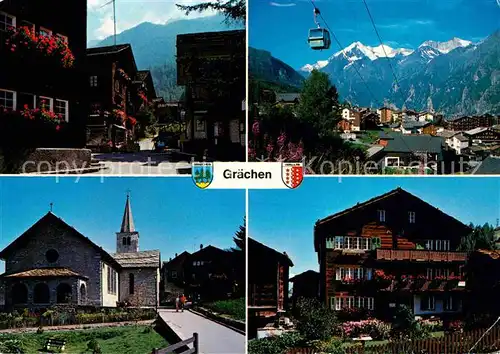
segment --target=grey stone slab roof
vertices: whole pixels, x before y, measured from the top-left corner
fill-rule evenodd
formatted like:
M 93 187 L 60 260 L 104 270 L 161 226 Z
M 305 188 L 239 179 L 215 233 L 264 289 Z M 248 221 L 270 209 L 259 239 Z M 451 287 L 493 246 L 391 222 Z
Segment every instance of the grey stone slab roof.
M 426 135 L 409 135 L 405 136 L 401 135 L 394 135 L 394 140 L 389 140 L 387 145 L 383 151 L 390 152 L 414 152 L 441 153 L 443 148 L 443 138 Z
M 152 250 L 150 251 L 144 251 L 124 253 L 115 253 L 111 256 L 124 268 L 154 267 L 159 268 L 160 266 L 160 250 Z
M 481 162 L 479 166 L 472 172 L 472 174 L 479 175 L 481 175 L 500 174 L 500 156 L 489 156 Z

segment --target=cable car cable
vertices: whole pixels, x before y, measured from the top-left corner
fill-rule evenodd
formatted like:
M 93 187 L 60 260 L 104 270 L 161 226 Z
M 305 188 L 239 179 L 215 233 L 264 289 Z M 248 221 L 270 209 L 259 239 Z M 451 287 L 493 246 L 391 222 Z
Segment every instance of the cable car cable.
M 319 15 L 325 26 L 329 31 L 339 47 L 343 55 L 349 62 L 353 67 L 365 86 L 370 95 L 374 101 L 374 102 L 380 106 L 380 102 L 375 96 L 369 87 L 366 81 L 361 74 L 359 70 L 356 66 L 355 63 L 357 62 L 351 60 L 346 54 L 344 48 L 335 34 L 331 29 L 319 10 L 315 5 L 313 0 L 310 0 L 315 12 L 317 11 Z
M 400 84 L 398 79 L 391 61 L 387 54 L 386 50 L 380 35 L 376 26 L 374 20 L 367 4 L 366 0 L 363 0 L 366 9 L 370 19 L 373 27 L 381 45 L 385 56 L 388 62 L 395 81 L 398 86 L 399 90 L 398 90 L 403 100 L 403 105 L 407 105 L 406 104 L 409 98 L 409 95 L 405 100 L 402 91 L 402 87 Z

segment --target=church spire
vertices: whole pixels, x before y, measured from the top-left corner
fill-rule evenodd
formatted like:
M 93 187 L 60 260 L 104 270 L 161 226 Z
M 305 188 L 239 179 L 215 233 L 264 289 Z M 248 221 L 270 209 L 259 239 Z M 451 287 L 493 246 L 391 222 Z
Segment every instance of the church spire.
M 130 201 L 130 195 L 128 191 L 127 194 L 127 198 L 122 223 L 120 232 L 123 233 L 132 233 L 136 231 L 133 219 Z

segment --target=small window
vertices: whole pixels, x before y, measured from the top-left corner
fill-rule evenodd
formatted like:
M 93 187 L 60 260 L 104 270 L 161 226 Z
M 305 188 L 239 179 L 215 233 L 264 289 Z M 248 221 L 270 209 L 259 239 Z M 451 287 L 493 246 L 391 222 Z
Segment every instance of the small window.
M 58 252 L 54 249 L 51 249 L 46 252 L 46 258 L 49 263 L 53 263 L 57 261 L 59 257 L 59 256 Z
M 0 89 L 0 107 L 7 108 L 5 109 L 15 110 L 16 108 L 16 92 L 13 91 L 3 90 Z
M 434 241 L 432 240 L 426 240 L 425 249 L 428 250 L 433 250 L 434 248 Z
M 131 236 L 127 237 L 127 246 L 130 246 L 131 244 L 131 237 L 129 237 Z
M 343 247 L 344 241 L 344 237 L 342 236 L 336 236 L 335 239 L 335 249 L 342 249 Z
M 122 245 L 126 245 L 127 241 L 126 242 L 126 237 L 123 237 L 122 241 Z
M 195 261 L 193 261 L 193 266 L 196 266 L 197 264 L 197 262 Z
M 196 119 L 196 131 L 199 132 L 205 132 L 206 129 L 205 124 L 205 120 Z
M 20 109 L 28 108 L 29 109 L 34 109 L 36 105 L 36 98 L 34 94 L 26 93 L 18 93 L 17 95 L 16 106 Z
M 0 31 L 5 31 L 11 27 L 16 27 L 16 17 L 3 12 L 0 12 Z
M 53 111 L 53 99 L 49 97 L 39 96 L 37 98 L 37 108 L 48 111 Z
M 91 76 L 90 77 L 90 86 L 93 87 L 97 87 L 97 84 L 98 80 L 97 82 L 98 77 L 95 75 Z
M 408 214 L 409 216 L 409 223 L 415 224 L 413 223 L 415 223 L 415 219 L 416 215 L 415 212 L 410 211 Z
M 442 249 L 442 241 L 440 240 L 436 240 L 435 243 L 435 250 L 437 251 L 441 251 Z
M 129 294 L 134 294 L 134 275 L 133 273 L 129 273 Z
M 40 35 L 43 36 L 48 37 L 52 35 L 52 31 L 46 28 L 42 27 L 40 27 Z
M 62 119 L 63 117 L 66 122 L 70 121 L 69 120 L 69 103 L 67 102 L 69 101 L 56 99 L 55 102 L 55 106 L 54 113 L 61 115 Z
M 59 40 L 67 45 L 68 43 L 68 37 L 65 36 L 60 34 L 56 34 L 56 36 Z
M 175 271 L 171 271 L 171 277 L 174 279 L 178 278 L 177 277 L 177 272 Z
M 378 218 L 380 222 L 384 222 L 386 221 L 385 214 L 385 210 L 378 210 Z
M 449 251 L 450 249 L 450 241 L 448 240 L 444 240 L 442 241 L 443 243 L 443 251 Z
M 433 277 L 433 269 L 431 268 L 427 268 L 427 279 L 432 279 Z
M 431 311 L 435 309 L 435 300 L 434 296 L 423 296 L 421 299 L 421 310 L 424 311 Z

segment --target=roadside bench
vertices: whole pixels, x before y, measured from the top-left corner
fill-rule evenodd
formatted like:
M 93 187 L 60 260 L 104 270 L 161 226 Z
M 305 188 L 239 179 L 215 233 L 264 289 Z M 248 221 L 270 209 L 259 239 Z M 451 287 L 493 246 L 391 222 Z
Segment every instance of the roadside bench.
M 64 340 L 56 339 L 50 338 L 52 339 L 48 339 L 45 348 L 45 350 L 50 351 L 55 351 L 57 352 L 66 350 L 65 349 L 66 341 Z

